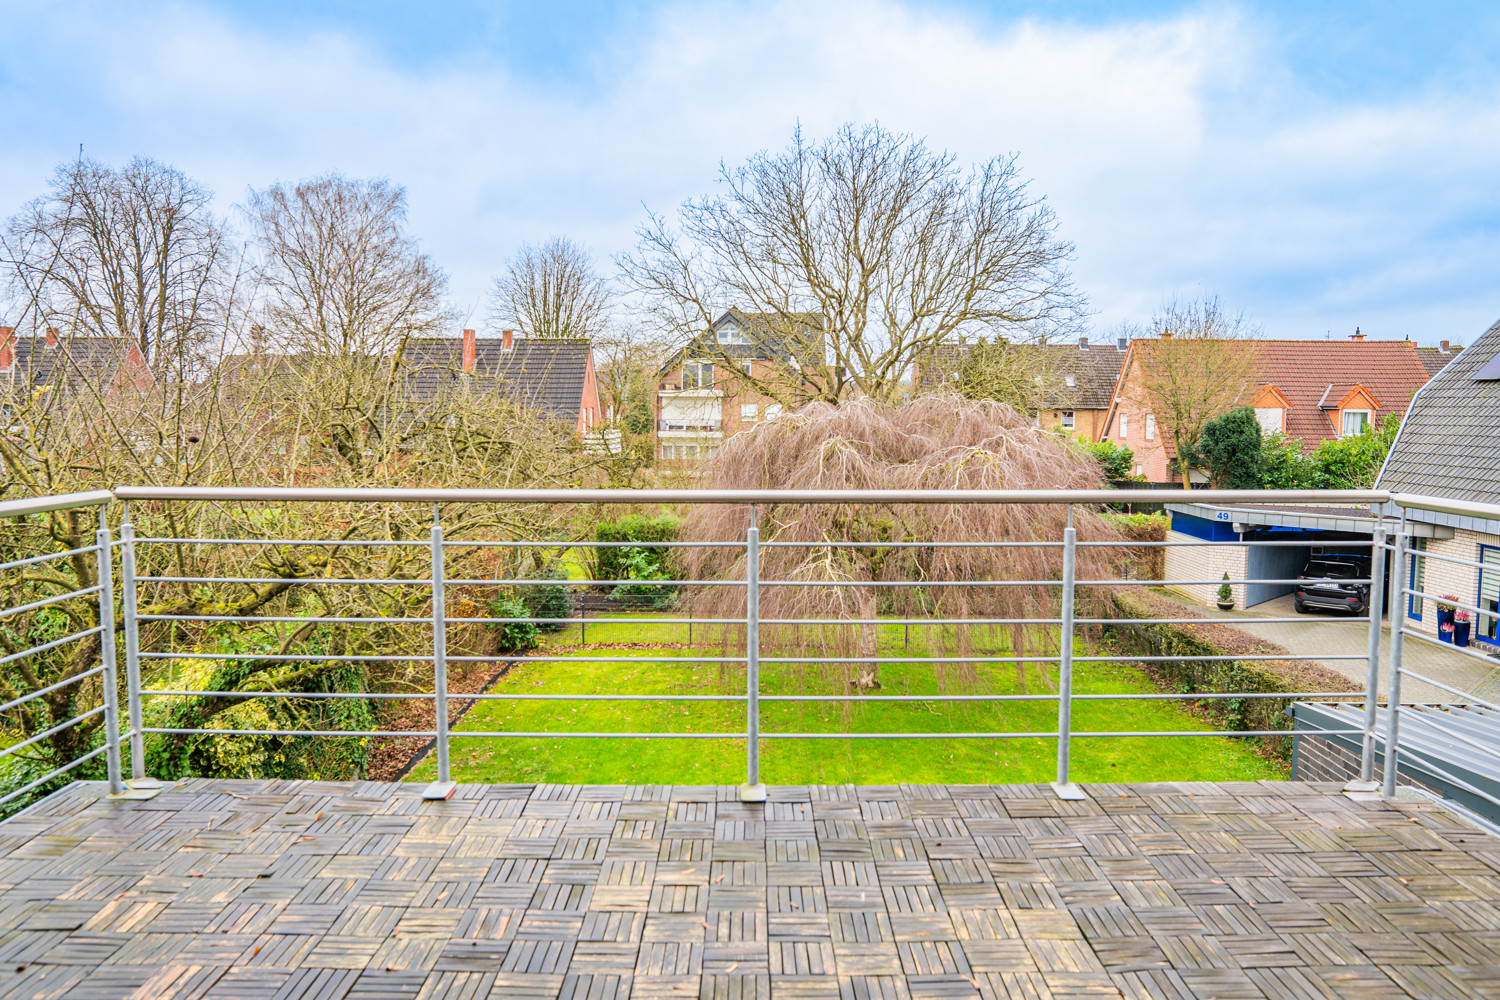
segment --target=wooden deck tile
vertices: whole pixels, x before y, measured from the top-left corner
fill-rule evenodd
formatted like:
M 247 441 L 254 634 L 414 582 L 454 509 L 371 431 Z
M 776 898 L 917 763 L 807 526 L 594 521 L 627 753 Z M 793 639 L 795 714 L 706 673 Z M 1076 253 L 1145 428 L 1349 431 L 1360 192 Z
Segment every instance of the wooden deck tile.
M 0 825 L 0 999 L 59 997 L 494 1000 L 993 1000 L 1093 997 L 1160 998 L 1500 997 L 1500 844 L 1429 804 L 1352 803 L 1333 786 L 1262 783 L 1092 786 L 1086 802 L 1061 802 L 1037 786 L 809 786 L 770 788 L 767 804 L 742 804 L 733 786 L 463 786 L 449 802 L 424 802 L 416 785 L 190 780 L 171 786 L 151 802 L 105 802 L 98 784 L 77 783 Z

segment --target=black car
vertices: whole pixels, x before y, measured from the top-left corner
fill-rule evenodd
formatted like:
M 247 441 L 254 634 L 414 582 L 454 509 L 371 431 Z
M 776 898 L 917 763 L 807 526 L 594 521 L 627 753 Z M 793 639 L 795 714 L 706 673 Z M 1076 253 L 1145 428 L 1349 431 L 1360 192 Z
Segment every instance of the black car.
M 1299 574 L 1294 596 L 1295 611 L 1305 613 L 1311 608 L 1344 610 L 1356 615 L 1368 611 L 1370 588 L 1368 583 L 1351 583 L 1346 581 L 1369 579 L 1368 562 L 1328 557 L 1321 557 L 1310 560 Z

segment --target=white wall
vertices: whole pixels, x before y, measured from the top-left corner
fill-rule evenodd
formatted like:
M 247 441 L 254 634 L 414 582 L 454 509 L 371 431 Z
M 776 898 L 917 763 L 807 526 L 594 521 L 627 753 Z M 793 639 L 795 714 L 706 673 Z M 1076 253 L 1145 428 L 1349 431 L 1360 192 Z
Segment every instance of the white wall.
M 1168 530 L 1166 540 L 1172 542 L 1196 542 L 1201 544 L 1193 546 L 1168 546 L 1165 551 L 1165 576 L 1167 580 L 1218 580 L 1228 571 L 1231 580 L 1246 579 L 1247 548 L 1243 545 L 1231 543 L 1204 543 L 1202 539 L 1183 533 Z M 1213 606 L 1217 599 L 1218 584 L 1169 585 L 1170 589 L 1177 591 L 1206 606 Z M 1245 598 L 1245 584 L 1231 584 L 1236 607 L 1243 610 Z
M 1446 562 L 1435 557 L 1425 560 L 1425 581 L 1419 581 L 1416 588 L 1433 595 L 1456 595 L 1463 604 L 1475 605 L 1478 594 L 1479 571 L 1476 567 Z M 1443 556 L 1479 562 L 1482 545 L 1500 548 L 1500 536 L 1481 533 L 1464 529 L 1457 529 L 1452 539 L 1427 539 L 1427 553 L 1436 556 Z M 1406 619 L 1409 628 L 1437 635 L 1437 618 L 1433 600 L 1424 600 L 1420 609 L 1422 621 Z M 1477 617 L 1471 613 L 1472 634 L 1478 634 L 1479 624 Z M 1410 583 L 1409 565 L 1401 571 L 1401 582 Z M 1406 608 L 1404 601 L 1400 612 L 1405 616 Z

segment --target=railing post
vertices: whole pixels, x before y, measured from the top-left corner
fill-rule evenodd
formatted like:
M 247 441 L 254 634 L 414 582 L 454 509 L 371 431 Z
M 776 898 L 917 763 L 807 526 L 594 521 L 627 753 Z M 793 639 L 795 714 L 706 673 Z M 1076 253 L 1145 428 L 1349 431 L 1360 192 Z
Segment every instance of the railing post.
M 432 638 L 435 721 L 435 747 L 437 758 L 438 779 L 423 790 L 423 799 L 446 800 L 452 796 L 457 787 L 450 777 L 446 656 L 446 632 L 443 529 L 438 519 L 438 510 L 435 505 L 431 541 Z
M 141 783 L 145 778 L 140 675 L 139 660 L 138 591 L 135 558 L 135 533 L 127 502 L 121 529 L 122 551 L 122 594 L 126 663 L 127 706 L 132 783 Z
M 1069 504 L 1067 525 L 1064 534 L 1061 600 L 1061 623 L 1059 641 L 1058 736 L 1057 780 L 1052 785 L 1058 797 L 1067 800 L 1081 800 L 1087 797 L 1070 776 L 1073 646 L 1077 535 L 1073 522 L 1073 509 Z
M 754 513 L 752 507 L 752 522 L 747 532 L 746 549 L 746 640 L 747 782 L 740 788 L 740 800 L 746 802 L 765 802 L 767 797 L 766 789 L 760 778 L 759 655 L 759 531 L 754 521 Z
M 1391 632 L 1387 701 L 1388 705 L 1381 792 L 1387 798 L 1395 795 L 1398 766 L 1398 759 L 1401 671 L 1404 642 L 1404 621 L 1400 615 L 1394 615 Z M 1408 542 L 1405 516 L 1395 542 L 1393 571 L 1397 576 L 1397 584 L 1394 590 L 1398 609 L 1407 596 L 1407 574 Z
M 1367 672 L 1365 690 L 1365 710 L 1363 742 L 1359 778 L 1346 784 L 1345 792 L 1373 793 L 1379 790 L 1379 785 L 1374 778 L 1374 758 L 1375 752 L 1382 613 L 1384 601 L 1385 551 L 1386 536 L 1381 514 L 1372 537 L 1369 602 L 1369 626 L 1367 650 Z M 1401 619 L 1400 614 L 1393 614 L 1393 621 L 1399 626 Z
M 99 526 L 96 532 L 98 597 L 102 675 L 107 772 L 110 796 L 118 796 L 125 791 L 122 781 L 119 739 L 118 698 L 113 597 L 111 536 L 107 526 L 106 509 L 102 506 L 99 511 Z

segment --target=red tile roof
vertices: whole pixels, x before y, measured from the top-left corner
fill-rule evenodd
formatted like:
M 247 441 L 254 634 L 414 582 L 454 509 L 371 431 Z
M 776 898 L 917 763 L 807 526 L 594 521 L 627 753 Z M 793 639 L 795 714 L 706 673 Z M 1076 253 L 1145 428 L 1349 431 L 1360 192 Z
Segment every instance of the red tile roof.
M 1331 411 L 1320 410 L 1320 405 L 1336 405 L 1356 384 L 1364 387 L 1380 404 L 1374 416 L 1376 424 L 1389 413 L 1403 415 L 1413 394 L 1430 378 L 1411 341 L 1308 341 L 1258 341 L 1258 383 L 1275 385 L 1288 399 L 1291 405 L 1286 415 L 1286 433 L 1301 440 L 1309 447 L 1337 435 Z

